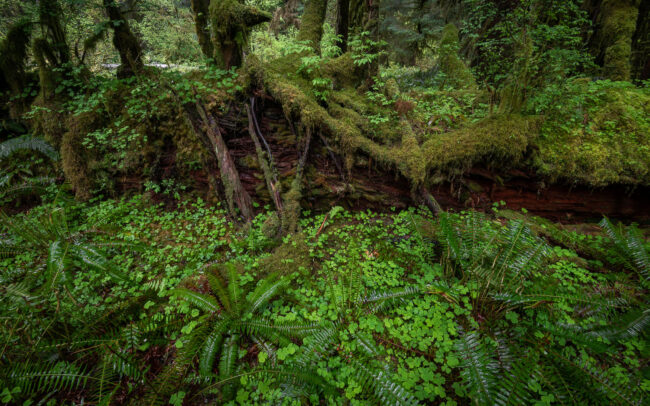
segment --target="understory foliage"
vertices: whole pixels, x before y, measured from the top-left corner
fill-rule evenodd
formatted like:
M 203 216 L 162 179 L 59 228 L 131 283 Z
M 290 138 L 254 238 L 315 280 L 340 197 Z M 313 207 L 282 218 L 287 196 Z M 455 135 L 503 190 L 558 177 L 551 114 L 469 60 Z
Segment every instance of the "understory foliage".
M 223 209 L 198 201 L 179 200 L 173 211 L 138 198 L 81 205 L 62 200 L 36 207 L 29 214 L 2 218 L 1 382 L 3 403 L 20 404 L 27 400 L 57 403 L 172 404 L 205 402 L 272 403 L 282 400 L 291 404 L 327 402 L 365 404 L 638 404 L 648 397 L 650 382 L 644 365 L 648 357 L 647 335 L 650 322 L 646 289 L 650 265 L 648 245 L 640 230 L 604 219 L 596 236 L 557 230 L 549 241 L 543 223 L 537 218 L 498 211 L 490 215 L 476 212 L 442 213 L 435 219 L 417 209 L 388 214 L 348 212 L 338 207 L 325 214 L 304 216 L 300 221 L 302 231 L 275 243 L 262 233 L 269 214 L 260 214 L 246 230 L 232 226 Z
M 647 2 L 613 0 L 419 1 L 302 0 L 43 0 L 28 2 L 0 1 L 0 404 L 25 405 L 331 404 L 336 405 L 642 405 L 650 395 L 650 255 L 646 227 L 609 220 L 575 229 L 495 205 L 492 213 L 441 210 L 433 192 L 448 187 L 459 208 L 482 204 L 514 177 L 541 191 L 551 184 L 585 188 L 617 187 L 646 198 L 650 181 L 650 95 Z M 489 192 L 466 178 L 471 172 L 493 183 Z M 431 211 L 416 207 L 424 200 Z M 343 208 L 376 207 L 379 211 Z

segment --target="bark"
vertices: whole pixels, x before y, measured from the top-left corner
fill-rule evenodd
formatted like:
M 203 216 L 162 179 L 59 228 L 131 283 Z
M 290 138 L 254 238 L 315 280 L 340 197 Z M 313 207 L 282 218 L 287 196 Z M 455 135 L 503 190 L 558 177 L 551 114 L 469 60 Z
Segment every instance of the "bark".
M 635 33 L 632 40 L 632 75 L 635 80 L 645 80 L 650 79 L 650 1 L 641 1 L 639 9 Z
M 276 35 L 280 33 L 285 33 L 291 26 L 298 28 L 300 27 L 300 21 L 297 10 L 299 4 L 299 0 L 287 0 L 283 6 L 279 8 L 273 13 L 273 17 L 270 24 L 271 31 Z
M 206 58 L 212 58 L 214 55 L 213 45 L 210 36 L 210 32 L 208 24 L 209 20 L 209 8 L 210 0 L 191 0 L 191 6 L 193 13 L 198 41 L 202 51 Z
M 128 22 L 121 11 L 115 0 L 103 0 L 103 4 L 109 18 L 113 31 L 113 44 L 119 53 L 121 63 L 116 75 L 120 78 L 123 78 L 132 76 L 141 73 L 144 66 L 142 60 L 142 50 L 139 42 L 137 38 L 130 29 Z
M 327 7 L 327 0 L 307 0 L 301 22 L 301 27 L 298 36 L 298 40 L 303 41 L 307 41 L 317 54 L 320 54 L 320 44 L 322 36 Z
M 201 104 L 198 102 L 194 105 L 199 116 L 202 121 L 204 133 L 212 147 L 212 151 L 216 157 L 230 210 L 234 214 L 234 208 L 237 207 L 245 219 L 249 222 L 253 217 L 252 202 L 249 194 L 243 187 L 237 170 L 228 148 L 218 128 L 216 121 L 213 116 L 207 113 Z
M 263 150 L 259 139 L 263 139 L 253 108 L 254 107 L 253 98 L 251 105 L 246 105 L 249 124 L 248 128 L 250 136 L 254 143 L 258 161 L 263 172 L 267 188 L 275 206 L 279 218 L 282 218 L 283 211 L 281 197 L 281 186 L 274 171 L 273 158 L 270 149 L 266 144 L 266 151 Z M 268 155 L 268 160 L 265 155 L 265 151 Z
M 347 52 L 347 46 L 349 30 L 349 10 L 350 0 L 337 0 L 336 25 L 336 33 L 339 38 L 338 42 L 338 46 L 341 51 L 341 54 Z
M 272 15 L 254 7 L 243 4 L 237 0 L 212 0 L 209 9 L 211 25 L 214 57 L 215 64 L 220 67 L 226 69 L 241 66 L 243 59 L 244 51 L 247 45 L 246 39 L 249 36 L 251 28 L 264 22 L 270 21 Z

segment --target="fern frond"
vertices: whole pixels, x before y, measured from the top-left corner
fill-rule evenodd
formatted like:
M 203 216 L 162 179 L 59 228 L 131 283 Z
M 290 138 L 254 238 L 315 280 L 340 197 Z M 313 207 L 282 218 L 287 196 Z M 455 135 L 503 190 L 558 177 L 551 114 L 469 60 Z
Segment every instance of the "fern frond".
M 376 291 L 365 297 L 360 300 L 360 303 L 364 305 L 368 305 L 369 311 L 373 313 L 384 311 L 392 308 L 400 304 L 404 303 L 405 298 L 416 296 L 421 293 L 421 289 L 416 286 L 409 286 L 407 287 L 388 291 L 378 292 Z
M 625 387 L 621 384 L 614 382 L 601 371 L 586 363 L 579 363 L 567 358 L 556 352 L 552 352 L 552 356 L 551 360 L 555 363 L 559 371 L 567 374 L 567 381 L 571 383 L 573 388 L 579 389 L 586 396 L 592 398 L 594 402 L 610 402 L 614 400 L 619 404 L 634 405 L 639 404 L 636 399 L 636 394 L 630 391 L 628 386 Z
M 292 323 L 290 322 L 274 323 L 261 317 L 257 317 L 249 321 L 242 321 L 237 323 L 238 329 L 243 333 L 250 335 L 256 335 L 269 338 L 274 336 L 276 333 L 286 337 L 297 338 L 302 338 L 319 330 L 321 328 L 317 325 L 312 323 L 306 324 Z
M 373 369 L 355 359 L 351 359 L 351 363 L 355 368 L 359 380 L 362 387 L 371 392 L 372 397 L 377 400 L 377 404 L 388 405 L 414 405 L 418 404 L 417 400 L 404 388 L 391 380 L 389 375 L 386 371 Z
M 9 371 L 5 378 L 5 385 L 17 386 L 21 387 L 21 394 L 26 395 L 40 393 L 44 393 L 52 391 L 59 392 L 74 390 L 85 387 L 89 380 L 96 380 L 85 371 L 72 364 L 60 362 L 58 363 L 36 364 L 28 363 L 20 364 Z
M 177 288 L 172 291 L 172 294 L 178 297 L 187 301 L 202 310 L 208 312 L 217 313 L 220 308 L 218 303 L 213 297 L 206 295 L 184 288 Z
M 461 360 L 461 370 L 460 374 L 467 389 L 472 398 L 482 405 L 493 404 L 494 398 L 494 392 L 497 380 L 497 365 L 490 355 L 487 349 L 476 332 L 464 333 L 456 342 L 455 349 Z
M 209 375 L 212 371 L 214 363 L 216 359 L 218 351 L 220 350 L 223 343 L 225 331 L 230 327 L 230 319 L 223 319 L 215 322 L 208 337 L 206 339 L 199 358 L 199 373 L 205 376 Z
M 231 313 L 233 310 L 232 304 L 230 300 L 229 294 L 224 282 L 221 277 L 218 273 L 207 273 L 206 276 L 207 278 L 213 293 L 215 293 L 221 304 L 226 312 Z
M 0 144 L 0 160 L 5 159 L 11 155 L 20 151 L 31 151 L 38 152 L 44 155 L 54 161 L 58 161 L 58 154 L 52 146 L 42 138 L 28 135 L 10 139 L 1 143 Z
M 223 342 L 219 364 L 219 376 L 223 378 L 234 375 L 236 362 L 238 357 L 239 345 L 239 335 L 231 333 Z M 234 393 L 233 385 L 226 385 L 222 391 L 223 396 L 225 400 L 230 400 Z
M 503 406 L 531 404 L 535 393 L 531 393 L 532 384 L 539 381 L 538 364 L 539 357 L 536 353 L 530 354 L 520 355 L 515 361 L 508 365 L 508 369 L 503 372 L 505 372 L 499 379 L 498 390 L 495 395 L 494 404 Z
M 277 275 L 272 275 L 262 280 L 253 292 L 248 300 L 248 309 L 245 310 L 249 312 L 254 312 L 263 306 L 279 293 L 282 288 L 286 285 L 286 281 L 282 279 L 279 279 Z
M 228 277 L 228 284 L 227 286 L 229 294 L 230 301 L 232 305 L 234 312 L 239 313 L 244 298 L 242 297 L 243 293 L 241 288 L 239 284 L 240 277 L 239 272 L 236 265 L 228 262 L 225 266 Z

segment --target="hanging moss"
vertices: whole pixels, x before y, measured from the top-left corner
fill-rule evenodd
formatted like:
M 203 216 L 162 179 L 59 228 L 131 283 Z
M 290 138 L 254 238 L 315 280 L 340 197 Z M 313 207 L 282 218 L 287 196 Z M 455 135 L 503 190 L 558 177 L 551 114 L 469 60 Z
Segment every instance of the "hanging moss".
M 127 20 L 124 16 L 115 0 L 103 0 L 103 3 L 110 20 L 113 31 L 113 44 L 120 56 L 120 65 L 117 72 L 118 78 L 126 78 L 142 72 L 144 66 L 142 60 L 143 51 L 137 38 L 131 30 Z
M 469 69 L 464 62 L 460 59 L 459 54 L 460 47 L 459 42 L 458 30 L 455 25 L 450 23 L 445 26 L 443 30 L 439 46 L 439 62 L 440 70 L 444 73 L 445 77 L 444 84 L 456 88 L 472 88 L 476 86 L 474 77 Z
M 9 96 L 17 96 L 21 94 L 28 81 L 28 76 L 26 71 L 26 67 L 28 47 L 31 36 L 31 22 L 26 19 L 22 19 L 11 26 L 5 38 L 0 43 L 0 96 L 7 91 Z M 10 115 L 11 119 L 18 120 L 26 108 L 26 104 L 22 98 L 18 98 L 8 102 Z
M 602 16 L 602 31 L 601 35 L 604 47 L 604 51 L 603 72 L 605 76 L 613 80 L 629 80 L 631 75 L 632 37 L 635 31 L 638 13 L 638 2 L 631 0 L 603 0 L 601 16 Z

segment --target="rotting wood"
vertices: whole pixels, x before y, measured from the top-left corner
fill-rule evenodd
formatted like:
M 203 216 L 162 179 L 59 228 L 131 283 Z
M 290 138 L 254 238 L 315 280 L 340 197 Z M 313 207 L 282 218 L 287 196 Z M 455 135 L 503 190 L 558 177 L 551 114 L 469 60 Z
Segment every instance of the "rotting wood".
M 256 120 L 252 106 L 246 105 L 246 109 L 249 122 L 249 134 L 255 145 L 258 161 L 262 170 L 269 193 L 278 213 L 278 217 L 282 218 L 281 186 L 276 177 L 273 170 L 273 159 L 267 143 L 268 160 L 265 155 L 260 142 L 259 138 L 263 138 L 259 130 L 259 126 L 256 126 Z

